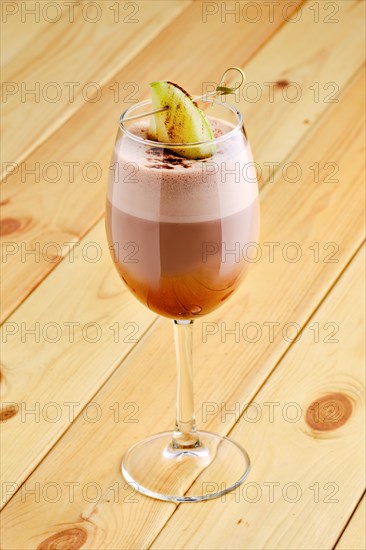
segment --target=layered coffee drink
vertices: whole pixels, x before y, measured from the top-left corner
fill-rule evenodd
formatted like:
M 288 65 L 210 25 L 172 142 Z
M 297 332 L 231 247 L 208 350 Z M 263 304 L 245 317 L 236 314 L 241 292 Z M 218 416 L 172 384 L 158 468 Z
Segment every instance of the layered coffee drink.
M 242 69 L 233 66 L 222 75 L 216 90 L 207 97 L 193 97 L 180 86 L 170 80 L 150 82 L 151 99 L 132 106 L 121 114 L 118 133 L 113 152 L 106 206 L 106 229 L 112 256 L 119 274 L 131 292 L 147 307 L 160 315 L 173 319 L 174 340 L 177 363 L 176 416 L 173 430 L 153 435 L 133 445 L 124 456 L 121 467 L 124 479 L 140 492 L 150 497 L 171 502 L 195 502 L 216 498 L 238 487 L 246 478 L 250 470 L 250 457 L 240 445 L 226 437 L 196 428 L 193 387 L 192 351 L 194 318 L 210 313 L 224 303 L 238 287 L 253 255 L 247 249 L 257 243 L 259 228 L 259 214 L 256 172 L 243 126 L 241 113 L 233 106 L 218 98 L 235 92 L 246 79 Z M 242 83 L 228 88 L 226 83 L 229 70 L 240 74 Z M 165 370 L 166 365 L 157 364 L 155 368 Z M 217 486 L 214 493 L 205 486 Z
M 258 192 L 254 165 L 249 145 L 242 131 L 236 131 L 230 123 L 213 117 L 208 117 L 216 140 L 215 153 L 207 158 L 196 159 L 184 158 L 177 149 L 148 144 L 148 124 L 144 121 L 134 122 L 129 128 L 129 135 L 124 134 L 117 140 L 111 167 L 106 213 L 107 236 L 114 261 L 121 277 L 131 292 L 145 305 L 160 315 L 174 319 L 189 319 L 209 313 L 222 304 L 237 288 L 246 270 L 248 246 L 257 241 L 259 230 Z

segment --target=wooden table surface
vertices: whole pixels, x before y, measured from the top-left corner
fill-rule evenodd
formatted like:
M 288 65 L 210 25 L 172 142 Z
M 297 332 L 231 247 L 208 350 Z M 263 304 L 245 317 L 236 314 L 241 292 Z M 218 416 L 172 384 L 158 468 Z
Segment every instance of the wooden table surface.
M 365 2 L 356 0 L 293 2 L 108 1 L 58 2 L 2 2 L 3 135 L 2 148 L 2 353 L 1 376 L 2 521 L 1 548 L 8 549 L 298 549 L 365 549 L 364 444 L 364 227 L 364 127 L 363 116 L 364 84 L 363 61 Z M 261 240 L 244 285 L 223 307 L 195 324 L 194 343 L 196 413 L 200 427 L 231 436 L 248 450 L 254 466 L 244 486 L 220 499 L 202 503 L 177 505 L 153 500 L 134 492 L 120 476 L 120 459 L 127 448 L 145 436 L 171 428 L 174 416 L 175 364 L 171 323 L 141 306 L 122 285 L 111 262 L 105 236 L 103 215 L 108 167 L 120 112 L 127 106 L 148 96 L 148 82 L 161 79 L 174 80 L 193 93 L 200 93 L 203 82 L 217 82 L 226 67 L 238 65 L 246 71 L 247 83 L 239 97 L 233 97 L 243 114 L 260 176 L 262 225 Z

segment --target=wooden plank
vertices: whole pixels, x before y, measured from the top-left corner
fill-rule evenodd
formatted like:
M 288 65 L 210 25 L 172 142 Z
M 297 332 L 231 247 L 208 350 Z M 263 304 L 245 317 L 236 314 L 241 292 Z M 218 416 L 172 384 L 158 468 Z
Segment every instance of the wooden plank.
M 97 242 L 102 242 L 104 230 L 102 224 L 100 224 L 98 231 L 97 238 Z M 31 306 L 31 310 L 30 311 L 29 316 L 25 316 L 25 319 L 28 320 L 28 324 L 31 324 L 31 320 L 32 320 L 34 315 L 33 310 L 33 306 Z M 18 356 L 15 356 L 12 362 L 13 362 L 14 366 L 19 361 Z M 60 323 L 64 323 L 62 322 L 67 321 L 69 320 L 63 316 L 61 316 L 60 320 L 59 318 Z M 44 293 L 41 292 L 40 296 L 42 301 L 46 298 L 44 298 Z M 26 387 L 24 387 L 24 394 L 25 396 L 28 392 Z M 17 316 L 14 317 L 16 318 L 10 320 L 10 322 L 15 322 L 17 318 Z M 40 441 L 40 445 L 42 448 L 43 444 L 41 438 Z M 82 246 L 84 246 L 89 241 L 85 241 Z M 16 339 L 14 345 L 16 348 L 17 343 Z M 113 320 L 111 320 L 110 325 L 114 324 L 113 323 Z M 61 205 L 61 210 L 65 209 Z M 78 273 L 81 267 L 78 267 Z M 46 323 L 48 318 L 43 322 Z M 20 315 L 24 315 L 24 313 L 20 313 Z M 19 331 L 18 337 L 20 336 L 20 332 Z M 17 396 L 15 399 L 18 400 Z M 54 320 L 53 318 L 50 320 Z M 97 289 L 96 292 L 98 292 Z M 31 303 L 34 304 L 34 302 Z M 82 265 L 82 260 L 81 263 Z M 62 300 L 63 302 L 63 297 Z M 19 385 L 18 388 L 19 390 Z
M 2 448 L 7 450 L 1 464 L 12 470 L 20 441 L 24 452 L 25 438 L 29 437 L 30 446 L 27 453 L 22 452 L 18 473 L 12 472 L 5 475 L 26 477 L 84 406 L 113 371 L 122 358 L 128 354 L 157 316 L 127 296 L 128 292 L 113 267 L 103 229 L 99 226 L 94 228 L 76 249 L 64 261 L 60 270 L 55 270 L 52 274 L 13 315 L 2 331 L 2 346 L 3 350 L 1 371 L 2 393 L 2 419 L 15 412 L 12 424 L 3 424 L 0 436 Z M 56 418 L 60 413 L 60 420 L 54 423 L 48 419 L 47 407 L 50 402 L 60 404 L 61 409 L 56 406 Z M 16 442 L 12 435 L 18 433 L 21 438 Z M 72 409 L 68 410 L 67 401 L 73 402 Z M 36 411 L 33 415 L 26 410 Z M 32 440 L 37 432 L 36 441 Z
M 20 162 L 78 110 L 88 100 L 95 108 L 102 86 L 140 51 L 175 17 L 189 5 L 183 0 L 168 3 L 161 0 L 146 0 L 127 3 L 98 0 L 92 6 L 90 2 L 79 2 L 72 8 L 70 4 L 63 3 L 63 10 L 57 10 L 48 4 L 44 6 L 42 2 L 33 2 L 34 15 L 26 11 L 32 9 L 32 3 L 20 2 L 16 15 L 6 17 L 11 23 L 11 31 L 16 25 L 16 37 L 20 33 L 30 20 L 32 40 L 27 38 L 23 48 L 3 67 L 2 76 L 6 92 L 3 96 L 2 117 L 2 162 Z M 33 22 L 37 16 L 42 32 L 33 35 Z M 45 27 L 44 20 L 55 20 Z M 26 95 L 29 90 L 35 90 L 34 94 Z M 12 23 L 15 17 L 17 24 Z
M 9 247 L 9 253 L 3 267 L 5 280 L 2 300 L 4 320 L 49 272 L 56 265 L 40 254 L 40 262 L 34 262 L 31 254 L 23 261 L 25 248 L 32 249 L 38 242 L 41 250 L 50 240 L 59 243 L 57 261 L 69 250 L 63 243 L 78 241 L 103 212 L 105 184 L 115 130 L 115 122 L 122 107 L 114 102 L 114 94 L 109 88 L 109 84 L 105 86 L 101 102 L 86 105 L 54 135 L 27 159 L 8 180 L 3 189 L 3 217 L 11 221 L 5 227 L 8 233 L 4 238 Z M 121 72 L 114 78 L 122 85 L 127 82 L 146 83 L 152 79 L 169 77 L 181 81 L 183 73 L 186 79 L 183 83 L 187 88 L 198 91 L 203 80 L 210 80 L 217 75 L 217 68 L 243 64 L 279 26 L 282 20 L 278 17 L 262 26 L 254 25 L 243 21 L 238 24 L 230 19 L 224 26 L 217 17 L 205 24 L 201 21 L 200 3 L 195 3 L 165 30 L 164 35 L 155 40 Z M 350 77 L 359 60 L 357 33 L 351 33 L 352 41 L 347 37 L 347 44 L 341 41 L 346 39 L 341 31 L 335 45 L 321 69 L 325 78 L 331 78 L 346 49 L 353 64 L 347 65 L 342 75 L 341 86 Z M 314 32 L 319 28 L 319 45 L 314 37 L 309 46 L 314 47 L 313 56 L 315 60 L 319 48 L 325 48 L 324 31 L 333 26 L 314 25 L 307 10 L 298 24 L 287 24 L 275 38 L 286 52 L 286 43 L 297 40 L 296 25 L 301 23 L 303 32 Z M 305 127 L 299 126 L 293 128 L 290 140 L 285 141 L 278 125 L 278 143 L 284 143 L 278 162 L 284 159 L 288 151 L 303 134 Z M 173 52 L 175 43 L 180 43 L 187 56 L 180 64 L 171 62 L 171 57 L 161 58 L 161 50 Z M 358 5 L 353 11 L 342 11 L 342 24 L 347 30 L 358 28 Z M 52 183 L 49 178 L 57 178 L 57 172 L 51 167 L 49 177 L 41 174 L 48 162 L 57 163 L 60 180 Z M 35 168 L 37 162 L 41 173 L 38 183 L 32 174 L 25 175 L 24 170 Z M 92 159 L 100 167 L 99 180 L 95 170 L 84 173 Z M 296 50 L 296 56 L 291 59 L 292 66 L 302 67 L 303 59 Z M 308 114 L 320 107 L 307 97 Z M 266 46 L 268 67 L 274 65 L 270 46 Z M 278 60 L 278 76 L 291 62 L 286 58 L 283 65 Z M 256 65 L 253 60 L 248 73 L 256 80 Z M 200 57 L 202 71 L 197 73 L 193 60 Z M 69 162 L 76 162 L 74 177 L 70 176 Z M 148 65 L 148 59 L 159 58 L 159 66 Z M 269 154 L 260 158 L 272 161 L 273 157 Z M 315 69 L 309 66 L 309 71 L 315 79 Z M 147 94 L 147 86 L 141 91 L 141 96 Z M 185 32 L 188 27 L 192 27 L 192 35 Z M 263 135 L 260 126 L 254 132 Z M 246 36 L 244 52 L 242 35 Z M 93 182 L 88 177 L 98 179 Z M 253 112 L 257 108 L 252 104 Z
M 287 242 L 298 242 L 304 252 L 303 260 L 289 264 L 281 254 L 271 264 L 266 253 L 262 261 L 255 263 L 245 283 L 236 296 L 207 320 L 220 328 L 215 337 L 204 340 L 203 335 L 206 320 L 196 321 L 195 345 L 197 419 L 202 426 L 202 402 L 226 403 L 228 411 L 238 402 L 242 408 L 257 391 L 290 344 L 281 334 L 286 323 L 297 323 L 301 328 L 330 288 L 362 241 L 362 169 L 361 142 L 363 138 L 363 126 L 359 115 L 364 93 L 363 77 L 359 75 L 342 97 L 340 103 L 331 106 L 321 125 L 311 131 L 293 159 L 301 164 L 315 158 L 322 162 L 332 154 L 333 161 L 339 163 L 339 183 L 327 186 L 323 173 L 318 184 L 313 183 L 309 174 L 301 185 L 295 186 L 278 177 L 275 184 L 264 189 L 262 202 L 263 224 L 262 242 L 279 242 L 281 251 Z M 151 543 L 175 508 L 172 504 L 161 503 L 131 494 L 120 477 L 120 457 L 129 446 L 146 435 L 170 428 L 174 408 L 174 354 L 170 324 L 162 319 L 147 336 L 143 346 L 137 346 L 94 399 L 104 413 L 97 425 L 80 416 L 26 482 L 25 488 L 17 493 L 5 508 L 3 515 L 4 541 L 8 548 L 28 548 L 67 528 L 86 530 L 90 547 L 114 547 L 145 548 Z M 2 479 L 6 482 L 21 483 L 28 472 L 28 447 L 36 447 L 33 452 L 43 457 L 43 441 L 39 440 L 40 426 L 28 422 L 18 425 L 15 416 L 4 425 L 3 438 L 12 441 L 12 460 L 5 461 Z M 71 380 L 80 366 L 74 364 L 72 369 L 60 358 L 59 369 L 51 368 L 56 356 L 44 350 L 42 370 L 48 370 L 47 384 L 40 381 L 32 396 L 42 404 L 53 401 L 60 368 L 66 369 Z M 243 329 L 247 322 L 257 322 L 264 335 L 255 345 L 248 339 L 237 342 L 230 335 L 221 343 L 223 321 L 230 330 L 238 322 Z M 36 501 L 23 491 L 35 486 L 40 488 L 52 481 L 63 489 L 55 507 L 42 496 Z M 22 379 L 25 367 L 21 360 L 18 342 L 14 339 L 8 343 L 8 355 L 14 358 L 6 364 Z M 220 415 L 213 415 L 204 424 L 204 428 L 227 433 L 236 421 L 231 414 L 222 422 Z M 58 308 L 49 305 L 50 297 L 43 284 L 34 294 L 34 299 L 44 305 L 44 321 L 48 321 Z M 85 483 L 98 483 L 103 496 L 96 505 L 85 500 Z M 123 405 L 134 402 L 139 407 L 137 423 L 123 422 Z M 339 244 L 336 263 L 325 260 L 324 244 L 332 241 Z M 34 311 L 27 300 L 16 314 L 26 322 L 34 318 Z M 265 331 L 265 322 L 280 323 L 272 341 Z M 78 483 L 72 503 L 66 492 L 65 481 Z M 55 440 L 55 426 L 41 427 L 48 441 Z M 319 261 L 314 261 L 309 247 L 319 242 L 321 253 Z M 14 383 L 9 385 L 5 399 L 18 401 Z M 113 405 L 120 402 L 120 422 L 115 421 Z M 73 286 L 72 278 L 64 276 L 67 294 Z M 63 391 L 61 403 L 71 401 L 67 391 Z M 15 486 L 7 487 L 6 500 L 12 496 Z M 20 517 L 24 528 L 20 534 L 16 527 Z M 83 391 L 79 388 L 78 401 L 83 403 Z M 65 311 L 69 308 L 67 296 L 63 296 Z M 83 267 L 78 263 L 77 271 L 82 278 Z M 94 231 L 104 232 L 101 223 Z M 107 312 L 104 326 L 110 322 Z M 114 486 L 118 494 L 111 497 Z M 102 287 L 97 283 L 95 294 Z M 103 292 L 110 294 L 105 284 Z M 57 319 L 62 322 L 62 311 Z
M 62 243 L 77 241 L 101 214 L 107 169 L 114 135 L 112 123 L 117 117 L 117 107 L 108 96 L 108 101 L 93 105 L 73 119 L 49 142 L 41 148 L 10 178 L 4 192 L 4 200 L 10 202 L 4 205 L 4 217 L 17 220 L 20 216 L 20 223 L 13 225 L 13 231 L 8 237 L 10 254 L 4 267 L 4 273 L 11 272 L 19 281 L 15 293 L 14 285 L 4 286 L 3 307 L 3 320 L 20 303 L 55 265 L 41 256 L 36 264 L 28 257 L 32 270 L 27 262 L 22 262 L 22 247 L 34 248 L 34 242 L 39 242 L 42 249 L 51 238 L 59 244 L 59 258 L 69 249 Z M 361 60 L 359 42 L 360 33 L 352 33 L 352 45 L 349 39 L 349 32 L 360 24 L 359 7 L 348 11 L 349 4 L 342 4 L 342 25 L 313 24 L 311 10 L 305 11 L 299 23 L 287 25 L 263 51 L 248 66 L 247 73 L 252 76 L 252 80 L 260 82 L 267 81 L 260 67 L 266 67 L 267 72 L 273 71 L 272 44 L 279 56 L 277 80 L 289 65 L 293 67 L 291 79 L 306 84 L 313 80 L 318 81 L 323 88 L 339 66 L 343 67 L 338 85 L 343 85 Z M 307 92 L 302 101 L 291 104 L 275 96 L 276 106 L 269 102 L 254 103 L 241 106 L 248 117 L 250 134 L 260 136 L 255 143 L 256 159 L 262 167 L 264 162 L 282 162 L 286 154 L 304 134 L 309 126 L 303 124 L 303 116 L 315 117 L 330 104 L 314 102 L 313 92 L 306 88 Z M 201 36 L 208 49 L 199 50 L 204 74 L 191 74 L 193 63 L 188 64 L 184 71 L 191 75 L 192 87 L 198 88 L 198 83 L 216 73 L 213 64 L 241 64 L 238 60 L 242 58 L 240 47 L 242 40 L 241 35 L 233 34 L 234 27 L 211 28 L 196 23 L 193 36 Z M 197 21 L 198 13 L 190 11 L 199 9 L 195 5 L 168 28 L 164 36 L 164 46 L 158 39 L 116 78 L 121 82 L 128 81 L 144 82 L 155 77 L 158 68 L 146 68 L 146 55 L 157 55 L 161 47 L 170 52 L 178 36 L 179 41 L 183 40 L 184 48 L 192 57 L 201 46 L 183 34 L 190 20 Z M 59 165 L 62 178 L 53 184 L 43 179 L 38 183 L 34 182 L 34 175 L 21 177 L 23 168 L 46 165 L 51 160 Z M 93 143 L 94 152 L 93 159 L 100 167 L 100 178 L 95 182 L 86 181 L 83 169 L 90 161 L 90 152 L 85 147 L 85 139 Z M 315 51 L 300 49 L 291 56 L 293 50 L 285 47 L 287 43 L 297 42 L 298 24 L 302 25 L 301 31 L 313 36 L 308 45 Z M 271 132 L 262 132 L 262 122 L 256 118 L 263 109 L 263 120 L 270 119 L 279 113 L 277 122 Z M 258 46 L 259 38 L 263 41 L 263 33 L 251 39 L 253 28 L 252 24 L 247 31 L 248 56 Z M 171 78 L 179 78 L 178 68 L 172 67 L 168 59 L 161 61 L 162 67 L 159 77 L 163 78 L 168 72 L 172 74 Z M 280 130 L 287 116 L 287 111 L 293 107 L 299 110 L 297 114 L 291 111 L 297 122 L 285 133 Z M 317 64 L 318 53 L 324 51 L 329 39 L 333 41 L 329 55 L 321 66 Z M 68 181 L 69 169 L 65 162 L 79 162 L 73 182 Z M 237 52 L 234 56 L 223 46 L 229 43 L 230 33 L 233 37 L 230 44 L 237 40 Z M 48 205 L 34 219 L 35 203 Z M 268 165 L 263 171 L 263 181 L 270 175 Z M 22 201 L 25 206 L 18 214 L 17 201 Z M 87 209 L 84 203 L 86 192 L 89 199 Z M 251 118 L 258 120 L 258 126 L 250 123 Z M 218 34 L 221 41 L 210 43 Z M 316 63 L 315 67 L 309 64 L 309 56 Z M 280 50 L 286 53 L 286 57 L 279 55 Z M 80 131 L 86 134 L 80 138 Z M 52 185 L 52 194 L 48 191 Z M 91 177 L 95 177 L 93 169 Z
M 331 549 L 364 489 L 365 446 L 361 444 L 365 434 L 364 407 L 365 403 L 364 338 L 365 317 L 364 302 L 365 253 L 362 249 L 305 329 L 299 342 L 293 345 L 272 376 L 255 398 L 256 409 L 263 412 L 261 421 L 253 423 L 240 418 L 229 436 L 247 448 L 253 463 L 251 474 L 244 486 L 221 500 L 210 501 L 194 509 L 181 505 L 151 547 L 155 549 L 173 548 L 179 532 L 179 548 L 284 549 Z M 315 342 L 312 327 L 316 323 L 322 326 L 331 321 L 340 325 L 338 342 Z M 265 412 L 266 404 L 278 403 L 272 418 Z
M 363 550 L 366 545 L 366 498 L 365 495 L 357 507 L 350 521 L 337 544 L 334 550 Z
M 361 19 L 365 17 L 366 4 L 361 2 L 344 2 L 340 0 L 327 7 L 340 8 L 334 19 L 338 19 L 338 23 L 330 23 L 319 14 L 319 22 L 314 21 L 314 3 L 307 2 L 303 7 L 301 19 L 285 29 L 282 35 L 278 34 L 256 57 L 246 68 L 248 88 L 238 101 L 239 108 L 244 115 L 248 134 L 255 159 L 262 171 L 264 182 L 268 177 L 269 170 L 264 163 L 279 163 L 280 167 L 286 153 L 295 147 L 305 136 L 308 128 L 319 120 L 326 108 L 338 100 L 338 93 L 356 70 L 363 66 L 365 58 L 361 51 L 365 42 L 365 29 L 358 26 Z M 357 39 L 353 44 L 349 39 L 351 26 L 357 27 Z M 299 36 L 306 36 L 306 48 Z M 322 4 L 318 2 L 318 7 L 322 11 Z M 258 93 L 258 102 L 253 100 Z

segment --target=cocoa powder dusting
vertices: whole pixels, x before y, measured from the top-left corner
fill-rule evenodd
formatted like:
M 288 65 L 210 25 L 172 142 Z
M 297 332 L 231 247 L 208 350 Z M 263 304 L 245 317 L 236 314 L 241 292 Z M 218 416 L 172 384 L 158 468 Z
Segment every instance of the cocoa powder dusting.
M 184 168 L 190 168 L 191 164 L 185 158 L 181 157 L 172 151 L 168 151 L 164 149 L 157 147 L 149 147 L 147 150 L 148 155 L 147 158 L 148 163 L 147 166 L 149 168 L 162 169 L 167 169 L 172 170 L 176 166 L 181 166 Z

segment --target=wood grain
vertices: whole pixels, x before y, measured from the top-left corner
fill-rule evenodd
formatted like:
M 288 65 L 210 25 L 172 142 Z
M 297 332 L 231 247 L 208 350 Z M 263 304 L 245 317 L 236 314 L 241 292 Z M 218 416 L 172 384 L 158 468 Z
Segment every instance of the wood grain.
M 50 20 L 61 18 L 68 6 L 61 2 L 58 8 L 53 8 L 53 13 L 51 7 L 45 11 L 46 18 L 41 15 L 41 10 L 39 10 L 40 16 L 36 12 L 33 16 L 29 13 L 27 14 L 26 4 L 19 1 L 10 2 L 6 5 L 2 7 L 2 15 L 0 23 L 1 34 L 0 38 L 1 42 L 1 54 L 0 65 L 2 69 L 13 59 L 20 55 L 30 56 L 27 48 L 44 33 L 48 33 L 50 29 L 54 27 L 54 23 Z M 29 5 L 27 9 L 31 10 L 33 6 Z
M 63 263 L 31 296 L 25 305 L 19 308 L 2 329 L 1 403 L 1 411 L 6 420 L 0 433 L 1 442 L 7 452 L 2 461 L 4 479 L 25 478 L 65 430 L 115 368 L 121 359 L 128 354 L 154 320 L 156 315 L 127 297 L 128 292 L 115 272 L 102 226 L 98 226 L 92 231 Z M 17 463 L 17 475 L 12 468 Z M 54 414 L 57 421 L 51 420 Z
M 272 417 L 264 413 L 260 421 L 254 423 L 240 419 L 230 434 L 233 439 L 245 447 L 252 458 L 252 471 L 243 488 L 224 498 L 210 501 L 193 512 L 186 506 L 181 505 L 150 548 L 165 549 L 173 547 L 179 532 L 179 548 L 286 549 L 332 548 L 337 538 L 364 489 L 364 475 L 365 449 L 360 443 L 360 434 L 364 434 L 365 376 L 363 365 L 364 333 L 360 327 L 365 326 L 365 313 L 362 305 L 365 256 L 363 248 L 310 321 L 308 329 L 315 323 L 322 325 L 333 320 L 340 325 L 338 342 L 314 341 L 312 330 L 304 330 L 300 341 L 293 345 L 264 387 L 255 398 L 255 402 L 262 412 L 266 409 L 265 404 L 279 403 Z M 327 418 L 330 428 L 324 429 L 323 418 Z M 314 420 L 309 422 L 308 412 Z M 350 413 L 346 412 L 350 403 Z
M 365 495 L 357 507 L 355 512 L 337 544 L 334 550 L 363 550 L 366 545 L 366 498 Z
M 355 71 L 363 66 L 365 58 L 361 52 L 366 33 L 360 24 L 365 15 L 365 4 L 357 2 L 340 2 L 332 4 L 338 6 L 337 23 L 328 23 L 319 16 L 319 22 L 314 21 L 313 4 L 307 3 L 303 6 L 301 20 L 282 29 L 258 55 L 245 66 L 247 77 L 247 88 L 241 95 L 238 102 L 239 109 L 244 115 L 245 122 L 255 159 L 262 171 L 264 182 L 268 176 L 265 163 L 282 163 L 284 155 L 296 147 L 311 126 L 319 120 L 326 108 L 337 102 L 339 93 Z M 357 29 L 354 43 L 349 40 L 351 28 Z M 306 49 L 303 41 L 298 39 L 299 35 L 306 37 Z
M 20 2 L 20 8 L 15 17 L 21 21 L 22 12 L 25 22 L 17 25 L 17 35 L 23 25 L 27 29 L 27 21 L 32 21 L 30 29 L 31 39 L 27 38 L 23 48 L 3 67 L 2 78 L 7 87 L 7 92 L 2 109 L 3 161 L 19 163 L 77 111 L 82 104 L 89 101 L 94 107 L 101 92 L 102 86 L 140 51 L 175 17 L 190 4 L 184 0 L 169 2 L 149 0 L 119 3 L 99 0 L 92 5 L 88 2 L 78 2 L 71 11 L 64 2 L 61 18 L 45 27 L 44 19 L 57 19 L 57 13 L 49 7 L 46 11 L 42 2 L 33 2 L 35 7 L 38 3 L 40 32 L 33 34 L 35 15 L 26 14 L 24 2 Z M 35 95 L 26 95 L 25 90 L 37 90 Z M 32 3 L 27 6 L 31 10 Z
M 327 188 L 324 173 L 318 185 L 313 183 L 310 175 L 296 187 L 277 176 L 275 184 L 264 188 L 262 203 L 263 221 L 263 242 L 298 242 L 304 252 L 302 262 L 289 263 L 280 255 L 272 264 L 267 257 L 254 264 L 246 282 L 231 301 L 207 320 L 222 329 L 213 338 L 203 339 L 204 321 L 197 321 L 195 337 L 196 395 L 198 423 L 206 428 L 227 434 L 235 423 L 235 416 L 228 414 L 223 422 L 220 414 L 210 415 L 204 423 L 199 405 L 204 401 L 220 405 L 223 401 L 229 411 L 238 402 L 242 408 L 253 397 L 291 344 L 281 335 L 284 324 L 296 322 L 302 328 L 363 240 L 362 222 L 362 159 L 360 143 L 364 132 L 359 113 L 365 91 L 361 74 L 342 96 L 339 103 L 331 106 L 321 123 L 309 133 L 293 159 L 305 165 L 314 157 L 321 162 L 330 158 L 339 163 L 339 183 Z M 151 543 L 175 508 L 173 504 L 164 504 L 132 494 L 120 477 L 119 465 L 122 454 L 129 446 L 148 434 L 169 428 L 174 410 L 174 354 L 169 322 L 161 320 L 147 335 L 143 346 L 137 346 L 93 400 L 102 408 L 103 415 L 99 422 L 93 423 L 80 416 L 27 481 L 22 492 L 18 492 L 4 509 L 3 523 L 7 548 L 30 548 L 53 536 L 69 536 L 68 529 L 78 529 L 87 536 L 88 544 L 94 548 L 116 547 L 145 548 Z M 37 442 L 40 425 L 29 422 L 11 427 L 14 416 L 5 425 L 4 434 L 13 441 L 13 455 L 18 459 L 4 463 L 3 481 L 21 483 L 28 468 L 28 446 L 37 446 L 38 457 L 44 456 L 43 441 Z M 43 350 L 43 368 L 50 370 L 46 384 L 39 383 L 33 399 L 53 401 L 60 368 L 75 380 L 77 371 L 82 368 L 79 361 L 71 366 L 60 357 L 57 368 L 49 369 L 56 356 Z M 255 322 L 264 330 L 264 323 L 279 322 L 273 341 L 269 341 L 267 332 L 257 343 L 229 336 L 221 343 L 223 321 L 229 329 L 237 322 L 242 327 L 249 322 Z M 333 241 L 339 244 L 338 262 L 313 261 L 309 248 L 315 241 L 322 244 Z M 40 491 L 51 482 L 61 486 L 61 495 L 54 506 L 41 494 L 39 502 L 23 492 L 39 483 Z M 120 402 L 120 413 L 126 403 L 136 403 L 139 408 L 138 423 L 115 421 L 113 405 Z M 44 283 L 34 294 L 35 300 L 44 304 L 45 320 L 51 316 L 50 292 L 44 292 Z M 85 486 L 88 482 L 98 484 L 101 494 L 97 504 L 85 500 Z M 48 426 L 43 420 L 44 437 L 50 442 L 68 425 Z M 18 353 L 14 340 L 9 346 L 18 376 L 23 377 Z M 34 313 L 27 301 L 17 312 L 22 319 L 30 319 Z M 71 503 L 64 481 L 78 483 Z M 15 386 L 10 385 L 6 400 L 17 399 Z M 73 280 L 64 276 L 66 295 Z M 21 533 L 15 528 L 21 516 L 24 528 Z M 62 403 L 70 400 L 67 391 L 62 391 Z M 79 402 L 83 400 L 82 384 L 80 376 Z M 65 311 L 69 310 L 67 296 L 64 295 Z M 322 338 L 328 334 L 321 322 Z M 95 233 L 104 231 L 101 225 L 95 228 Z M 8 488 L 7 498 L 11 497 L 13 487 Z M 113 486 L 119 491 L 117 497 L 113 496 Z M 68 353 L 73 353 L 73 346 L 67 346 Z M 56 272 L 62 273 L 62 263 Z M 78 269 L 81 278 L 82 265 Z
M 103 213 L 105 188 L 110 157 L 116 130 L 116 121 L 123 107 L 131 105 L 131 89 L 123 91 L 123 85 L 136 83 L 142 90 L 133 96 L 139 99 L 148 93 L 147 84 L 150 80 L 169 78 L 177 80 L 191 90 L 199 89 L 203 80 L 210 80 L 220 70 L 232 64 L 240 65 L 246 62 L 283 22 L 280 10 L 275 11 L 274 23 L 264 21 L 259 27 L 243 20 L 239 24 L 230 18 L 224 26 L 217 16 L 206 24 L 202 23 L 201 2 L 196 2 L 182 13 L 181 17 L 170 25 L 121 71 L 113 79 L 120 87 L 120 101 L 115 102 L 115 92 L 110 89 L 110 82 L 104 87 L 101 100 L 97 104 L 87 103 L 66 123 L 31 155 L 27 159 L 7 181 L 2 190 L 3 220 L 16 220 L 8 223 L 2 251 L 8 255 L 2 259 L 4 278 L 2 301 L 2 320 L 6 319 L 9 315 L 47 275 L 68 251 L 70 245 L 64 243 L 75 243 L 93 226 Z M 57 243 L 54 258 L 49 259 L 42 254 L 49 242 Z M 24 256 L 26 250 L 31 250 L 39 246 L 39 261 L 35 262 L 31 254 Z M 26 174 L 25 170 L 33 169 L 38 166 L 40 172 L 39 181 L 34 174 Z M 146 64 L 146 59 L 159 59 L 159 64 Z M 196 71 L 194 61 L 200 59 L 200 72 Z M 283 42 L 284 47 L 289 37 L 286 33 Z M 47 167 L 48 163 L 52 163 L 49 174 Z M 192 34 L 186 32 L 186 28 L 191 28 Z M 91 162 L 97 165 L 90 167 Z
M 58 27 L 43 22 L 22 26 L 13 18 L 7 26 L 9 50 L 2 60 L 6 67 L 20 67 L 20 75 L 33 65 L 46 80 L 65 54 L 70 67 L 62 66 L 71 80 L 96 68 L 103 75 L 104 100 L 90 105 L 64 106 L 55 122 L 55 132 L 29 144 L 31 153 L 22 166 L 28 168 L 55 160 L 64 168 L 60 180 L 51 182 L 41 173 L 39 184 L 30 173 L 22 182 L 21 168 L 5 182 L 1 226 L 5 245 L 51 247 L 35 261 L 23 248 L 2 265 L 10 283 L 5 285 L 6 317 L 11 315 L 2 332 L 1 399 L 2 504 L 7 502 L 1 522 L 2 548 L 49 550 L 56 548 L 310 548 L 365 548 L 363 450 L 365 427 L 363 416 L 365 379 L 361 369 L 364 349 L 364 252 L 358 248 L 363 239 L 364 170 L 362 109 L 365 90 L 360 68 L 363 57 L 365 2 L 303 2 L 297 23 L 283 21 L 280 4 L 271 23 L 266 16 L 255 24 L 230 15 L 224 20 L 225 3 L 211 3 L 216 13 L 203 22 L 203 2 L 174 2 L 178 17 L 161 14 L 157 28 L 146 20 L 146 44 L 132 32 L 132 53 L 119 35 L 103 68 L 101 62 L 111 37 L 103 41 L 95 28 L 74 38 L 52 56 L 54 41 L 63 44 L 70 37 L 62 17 Z M 238 102 L 261 169 L 263 229 L 260 256 L 234 299 L 208 318 L 196 321 L 194 350 L 197 421 L 202 427 L 233 436 L 249 450 L 255 466 L 245 487 L 221 501 L 180 507 L 143 498 L 124 483 L 120 471 L 120 458 L 130 445 L 151 433 L 171 428 L 174 412 L 175 361 L 170 323 L 155 316 L 136 302 L 122 286 L 111 264 L 100 217 L 103 209 L 104 183 L 112 141 L 112 124 L 128 98 L 124 85 L 169 77 L 198 93 L 202 79 L 213 80 L 222 64 L 244 66 L 252 91 L 259 88 L 263 96 L 257 102 L 243 96 Z M 92 160 L 99 164 L 103 174 L 92 185 L 80 168 Z M 301 87 L 301 99 L 292 103 L 282 96 L 295 91 L 292 80 Z M 30 136 L 18 132 L 12 143 L 20 152 Z M 300 181 L 289 181 L 288 163 L 301 169 Z M 72 183 L 63 163 L 79 161 Z M 83 35 L 91 40 L 80 44 L 80 59 L 69 53 Z M 301 409 L 299 422 L 288 421 L 295 405 Z M 123 93 L 117 102 L 110 87 L 118 82 Z M 264 163 L 273 163 L 275 175 L 270 182 Z M 301 490 L 301 499 L 291 503 L 295 483 Z M 122 61 L 116 42 L 132 54 Z M 298 246 L 302 252 L 299 261 L 289 259 Z M 234 3 L 244 12 L 253 2 Z M 268 99 L 268 86 L 273 84 L 273 101 Z M 267 244 L 275 244 L 273 262 Z M 298 342 L 291 338 L 302 328 Z M 39 128 L 32 126 L 27 131 L 36 134 Z M 252 420 L 260 408 L 258 422 Z M 336 10 L 331 22 L 329 10 Z M 97 36 L 99 48 L 91 42 Z

